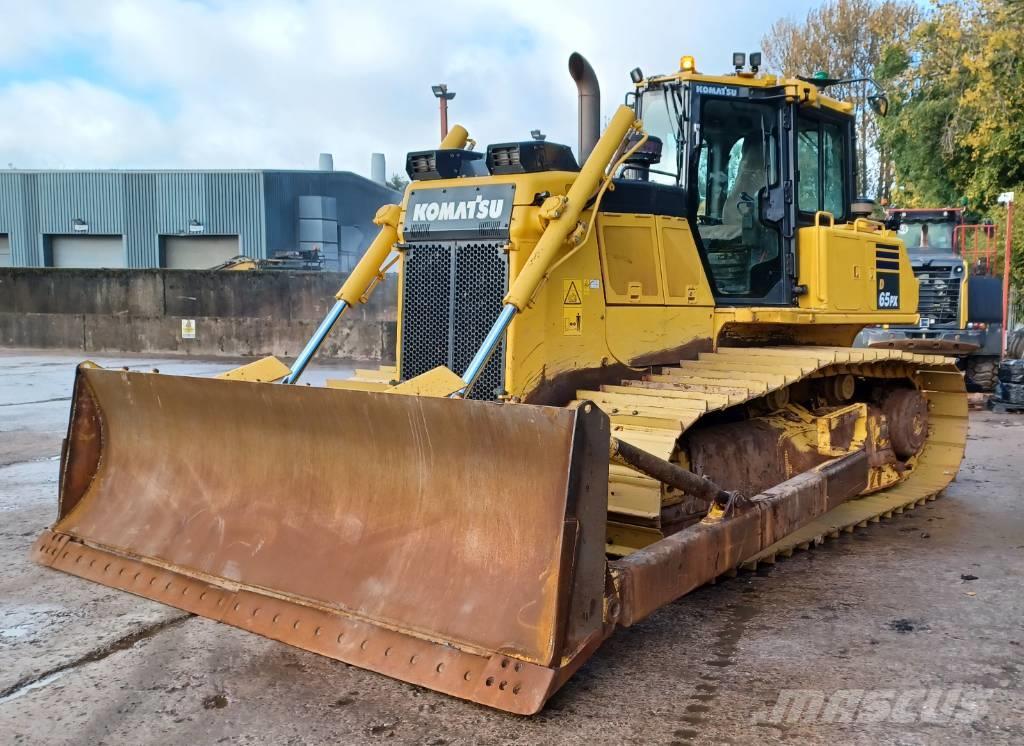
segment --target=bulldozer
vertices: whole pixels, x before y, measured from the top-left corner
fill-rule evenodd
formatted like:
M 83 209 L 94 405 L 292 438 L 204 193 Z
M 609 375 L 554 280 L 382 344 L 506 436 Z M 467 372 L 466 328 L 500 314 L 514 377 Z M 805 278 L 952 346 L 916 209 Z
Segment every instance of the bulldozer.
M 943 355 L 850 347 L 866 324 L 917 325 L 918 287 L 903 243 L 882 224 L 851 215 L 855 168 L 852 105 L 829 97 L 825 82 L 764 74 L 757 54 L 721 75 L 701 73 L 689 55 L 668 75 L 630 74 L 634 88 L 600 132 L 600 88 L 590 64 L 577 53 L 568 61 L 580 103 L 578 149 L 541 140 L 491 144 L 477 151 L 465 127 L 455 126 L 437 148 L 409 153 L 404 199 L 377 212 L 378 235 L 339 291 L 331 311 L 291 366 L 269 357 L 208 379 L 78 366 L 60 469 L 58 518 L 31 549 L 39 563 L 410 683 L 519 715 L 534 714 L 617 629 L 639 624 L 659 608 L 720 577 L 786 555 L 932 500 L 954 479 L 965 451 L 967 404 L 962 373 Z M 357 309 L 396 262 L 400 273 L 397 362 L 319 387 L 299 385 L 304 370 L 346 310 Z M 277 460 L 271 448 L 283 442 L 292 456 Z

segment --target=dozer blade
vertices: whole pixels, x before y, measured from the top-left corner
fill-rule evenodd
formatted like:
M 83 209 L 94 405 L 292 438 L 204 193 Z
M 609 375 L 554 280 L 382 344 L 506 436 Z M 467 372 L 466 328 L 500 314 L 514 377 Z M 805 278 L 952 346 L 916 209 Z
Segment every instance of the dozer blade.
M 600 643 L 606 574 L 604 548 L 609 430 L 607 417 L 590 404 L 575 410 L 127 372 L 82 365 L 78 370 L 62 464 L 58 522 L 37 540 L 32 555 L 44 564 L 412 683 L 516 713 L 533 714 Z

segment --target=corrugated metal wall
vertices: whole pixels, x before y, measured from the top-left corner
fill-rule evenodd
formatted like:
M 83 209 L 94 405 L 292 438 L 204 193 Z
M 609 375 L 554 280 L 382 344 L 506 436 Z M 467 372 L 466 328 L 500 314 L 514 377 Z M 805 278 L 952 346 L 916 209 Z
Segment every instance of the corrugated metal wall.
M 191 220 L 202 224 L 206 235 L 239 235 L 242 254 L 259 258 L 266 257 L 266 243 L 263 171 L 8 171 L 0 172 L 0 233 L 9 233 L 14 266 L 42 266 L 45 235 L 73 234 L 72 222 L 79 218 L 88 224 L 90 234 L 123 235 L 127 267 L 156 267 L 159 263 L 159 236 L 164 235 L 188 235 Z
M 16 266 L 37 266 L 42 256 L 36 257 L 32 237 L 36 233 L 33 229 L 37 222 L 36 210 L 26 202 L 29 191 L 34 195 L 34 189 L 27 190 L 23 184 L 32 175 L 12 172 L 0 172 L 0 232 L 8 234 L 10 243 L 12 264 Z

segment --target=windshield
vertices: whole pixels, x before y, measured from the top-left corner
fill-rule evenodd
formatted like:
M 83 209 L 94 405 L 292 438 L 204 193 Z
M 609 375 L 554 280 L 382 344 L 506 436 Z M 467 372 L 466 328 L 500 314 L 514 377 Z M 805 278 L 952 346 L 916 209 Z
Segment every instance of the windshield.
M 908 249 L 936 249 L 953 250 L 954 221 L 923 221 L 921 222 L 903 222 L 898 229 L 898 234 Z
M 679 86 L 667 86 L 648 90 L 642 95 L 641 114 L 645 130 L 651 138 L 657 138 L 661 145 L 661 155 L 659 160 L 649 167 L 649 181 L 664 184 L 675 185 L 679 183 L 679 164 L 678 147 L 680 123 L 681 105 Z
M 762 297 L 782 278 L 781 235 L 777 227 L 760 220 L 760 194 L 778 183 L 778 110 L 772 104 L 720 99 L 704 100 L 702 111 L 702 140 L 696 166 L 697 210 L 698 230 L 706 251 L 710 270 L 719 294 L 753 298 Z

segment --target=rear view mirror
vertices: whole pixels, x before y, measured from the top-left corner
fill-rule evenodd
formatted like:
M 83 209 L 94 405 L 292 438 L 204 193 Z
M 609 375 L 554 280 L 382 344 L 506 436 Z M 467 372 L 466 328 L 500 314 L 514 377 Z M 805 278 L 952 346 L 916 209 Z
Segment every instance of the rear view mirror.
M 878 116 L 885 117 L 887 113 L 889 105 L 888 99 L 884 93 L 882 93 L 877 95 L 869 96 L 867 100 L 871 108 Z

